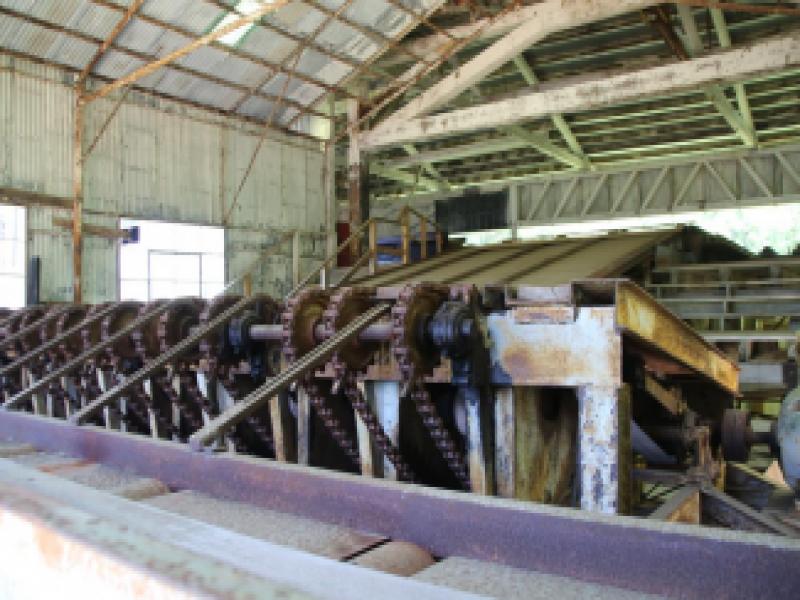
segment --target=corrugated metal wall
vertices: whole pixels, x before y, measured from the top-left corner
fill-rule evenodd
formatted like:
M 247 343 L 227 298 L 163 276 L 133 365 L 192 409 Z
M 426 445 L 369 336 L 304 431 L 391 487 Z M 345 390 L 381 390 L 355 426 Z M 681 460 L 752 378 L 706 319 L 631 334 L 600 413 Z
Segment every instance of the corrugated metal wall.
M 270 133 L 233 210 L 231 204 L 257 144 L 259 131 L 254 125 L 206 111 L 131 92 L 97 143 L 84 167 L 84 205 L 87 223 L 115 226 L 120 216 L 220 225 L 229 213 L 226 249 L 229 280 L 284 231 L 295 228 L 304 232 L 301 244 L 306 263 L 324 254 L 324 201 L 322 189 L 323 154 L 314 142 Z M 70 73 L 0 54 L 0 186 L 64 197 L 71 196 L 73 104 Z M 52 227 L 53 216 L 69 217 L 68 211 L 30 206 L 28 213 L 29 254 L 42 256 L 42 296 L 46 301 L 71 299 L 71 241 L 69 232 Z M 98 301 L 116 298 L 118 263 L 115 242 L 87 236 L 84 251 L 84 288 L 86 301 Z M 256 288 L 275 293 L 288 288 L 291 279 L 289 256 L 269 261 L 255 281 Z M 112 97 L 91 104 L 85 116 L 85 147 L 90 145 L 117 102 Z

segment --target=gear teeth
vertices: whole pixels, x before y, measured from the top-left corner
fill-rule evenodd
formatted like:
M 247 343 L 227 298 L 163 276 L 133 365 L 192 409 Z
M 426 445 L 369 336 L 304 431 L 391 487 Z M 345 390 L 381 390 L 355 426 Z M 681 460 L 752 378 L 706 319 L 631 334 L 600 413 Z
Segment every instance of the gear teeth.
M 450 297 L 450 290 L 442 286 L 431 286 L 423 284 L 414 285 L 408 284 L 399 292 L 397 302 L 391 312 L 394 323 L 392 334 L 392 353 L 404 378 L 408 381 L 407 389 L 424 424 L 436 446 L 452 472 L 466 491 L 471 489 L 468 473 L 463 457 L 439 415 L 435 405 L 425 387 L 424 373 L 420 371 L 420 366 L 415 364 L 410 346 L 411 341 L 405 339 L 405 320 L 418 294 L 430 291 L 443 294 L 445 298 Z

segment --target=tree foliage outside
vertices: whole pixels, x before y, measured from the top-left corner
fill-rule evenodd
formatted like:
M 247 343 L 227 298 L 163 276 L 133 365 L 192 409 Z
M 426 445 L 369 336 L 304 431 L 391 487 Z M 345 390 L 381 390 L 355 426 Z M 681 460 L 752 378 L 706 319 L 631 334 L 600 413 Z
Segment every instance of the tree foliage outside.
M 800 204 L 737 209 L 731 209 L 692 213 L 626 218 L 568 224 L 548 225 L 519 228 L 519 239 L 546 239 L 558 236 L 589 236 L 611 231 L 656 229 L 683 224 L 695 225 L 709 232 L 723 236 L 756 254 L 761 254 L 765 249 L 768 254 L 791 255 L 800 244 Z M 468 245 L 482 245 L 499 243 L 509 239 L 510 233 L 508 229 L 461 233 Z
M 699 214 L 689 221 L 708 231 L 724 236 L 758 255 L 766 248 L 770 248 L 776 253 L 782 255 L 792 254 L 800 242 L 800 205 L 781 205 L 776 206 L 720 211 Z

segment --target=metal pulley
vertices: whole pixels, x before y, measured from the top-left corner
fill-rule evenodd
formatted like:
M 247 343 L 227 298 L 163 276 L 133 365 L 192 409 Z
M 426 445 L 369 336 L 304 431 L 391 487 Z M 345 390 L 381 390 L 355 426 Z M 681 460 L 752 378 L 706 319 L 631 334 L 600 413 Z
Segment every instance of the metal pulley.
M 796 498 L 800 499 L 800 388 L 796 388 L 786 396 L 783 400 L 776 430 L 777 441 L 780 447 L 781 464 L 786 483 L 795 490 Z

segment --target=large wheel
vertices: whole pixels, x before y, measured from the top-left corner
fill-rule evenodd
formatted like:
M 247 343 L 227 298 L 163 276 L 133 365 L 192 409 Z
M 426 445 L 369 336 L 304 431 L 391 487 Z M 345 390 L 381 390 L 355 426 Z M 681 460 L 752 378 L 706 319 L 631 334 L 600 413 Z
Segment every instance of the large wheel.
M 752 440 L 752 434 L 750 426 L 750 422 L 751 416 L 749 412 L 735 409 L 726 409 L 723 414 L 721 437 L 722 445 L 723 455 L 726 460 L 738 462 L 746 462 L 749 457 Z

